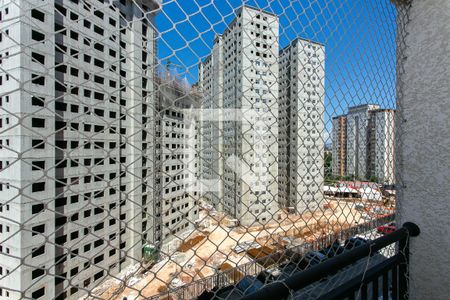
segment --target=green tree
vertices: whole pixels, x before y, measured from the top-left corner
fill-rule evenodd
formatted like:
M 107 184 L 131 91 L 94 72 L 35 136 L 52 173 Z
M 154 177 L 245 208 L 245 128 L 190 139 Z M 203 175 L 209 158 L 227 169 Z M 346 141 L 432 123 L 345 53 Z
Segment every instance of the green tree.
M 324 161 L 325 177 L 331 177 L 332 173 L 332 157 L 331 153 L 325 153 Z
M 378 183 L 379 180 L 378 179 L 376 176 L 372 176 L 369 181 Z

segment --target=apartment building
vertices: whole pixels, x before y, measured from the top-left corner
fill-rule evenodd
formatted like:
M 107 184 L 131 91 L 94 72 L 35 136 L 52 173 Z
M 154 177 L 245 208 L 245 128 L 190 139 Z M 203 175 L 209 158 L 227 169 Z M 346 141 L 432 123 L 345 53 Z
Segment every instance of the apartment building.
M 201 106 L 203 111 L 200 117 L 201 121 L 200 126 L 201 134 L 200 151 L 200 167 L 204 186 L 202 188 L 202 196 L 218 210 L 222 210 L 223 198 L 223 185 L 220 177 L 223 173 L 223 166 L 224 162 L 223 155 L 223 113 L 223 95 L 224 91 L 223 84 L 224 75 L 223 70 L 223 57 L 224 49 L 222 36 L 218 35 L 214 41 L 212 52 L 204 61 L 199 64 L 199 88 L 203 96 Z
M 165 246 L 175 240 L 183 239 L 184 235 L 191 232 L 194 228 L 195 222 L 198 218 L 198 201 L 199 193 L 192 185 L 196 183 L 198 175 L 198 129 L 196 120 L 188 118 L 189 109 L 199 109 L 200 95 L 196 90 L 184 85 L 178 78 L 170 76 L 163 79 L 159 78 L 157 87 L 158 93 L 157 144 L 159 144 L 157 152 L 157 182 L 161 186 L 157 188 L 160 192 L 157 202 L 160 209 L 156 216 L 160 216 L 156 226 L 161 230 L 158 239 L 163 242 L 162 250 L 168 250 Z
M 395 149 L 395 110 L 391 109 L 378 109 L 370 112 L 369 129 L 370 134 L 369 149 L 369 165 L 368 176 L 372 179 L 385 184 L 395 184 L 395 175 L 394 171 L 395 159 L 394 153 Z
M 332 118 L 332 176 L 339 176 L 343 177 L 346 176 L 346 160 L 347 158 L 346 149 L 347 135 L 346 137 L 347 125 L 347 119 L 346 115 L 340 115 Z
M 323 116 L 324 112 L 325 49 L 323 45 L 309 40 L 297 39 L 280 51 L 279 110 L 279 156 L 278 165 L 279 169 L 278 192 L 279 201 L 281 206 L 294 208 L 297 213 L 301 214 L 305 212 L 315 210 L 323 201 L 324 161 L 324 140 L 323 136 L 324 126 Z
M 236 17 L 229 24 L 222 35 L 216 38 L 212 53 L 200 66 L 200 85 L 204 93 L 202 108 L 213 108 L 225 112 L 222 120 L 203 122 L 202 129 L 211 134 L 208 141 L 203 141 L 201 148 L 205 149 L 205 143 L 219 144 L 219 147 L 212 147 L 217 154 L 202 153 L 202 173 L 218 176 L 220 188 L 223 197 L 216 197 L 219 208 L 239 220 L 241 224 L 248 226 L 266 222 L 272 219 L 277 209 L 278 185 L 277 181 L 278 173 L 277 157 L 278 153 L 278 103 L 278 37 L 279 23 L 276 15 L 244 5 L 235 12 Z M 224 124 L 216 130 L 211 129 L 217 123 Z M 223 135 L 217 137 L 217 131 Z
M 152 12 L 159 5 L 154 1 L 12 1 L 0 1 L 2 28 L 0 43 L 1 64 L 0 79 L 0 104 L 2 121 L 0 159 L 2 163 L 0 193 L 2 204 L 0 214 L 0 284 L 11 289 L 0 291 L 0 299 L 77 299 L 102 281 L 105 276 L 118 273 L 126 266 L 140 261 L 143 244 L 154 240 L 153 219 L 142 213 L 153 209 L 154 145 L 150 138 L 154 133 L 155 125 L 152 118 L 154 104 L 153 75 L 155 60 L 155 34 L 151 26 Z
M 338 116 L 333 118 L 333 146 L 332 150 L 333 160 L 333 175 L 354 177 L 365 180 L 371 180 L 390 185 L 395 183 L 394 155 L 395 143 L 395 110 L 391 109 L 381 109 L 379 105 L 367 104 L 358 106 L 350 107 L 347 115 Z
M 362 179 L 368 179 L 368 149 L 369 141 L 368 128 L 370 115 L 370 111 L 380 109 L 380 105 L 368 104 L 361 105 L 348 108 L 347 121 L 347 141 L 346 139 L 347 162 L 346 166 L 347 170 L 347 175 Z

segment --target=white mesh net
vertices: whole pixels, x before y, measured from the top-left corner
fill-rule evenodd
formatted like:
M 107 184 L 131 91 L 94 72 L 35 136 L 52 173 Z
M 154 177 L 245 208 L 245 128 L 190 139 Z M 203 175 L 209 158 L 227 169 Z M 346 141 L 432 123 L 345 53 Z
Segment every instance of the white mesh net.
M 396 45 L 397 11 L 389 1 L 276 0 L 226 1 L 189 0 L 173 1 L 1 0 L 0 7 L 0 299 L 192 299 L 209 292 L 209 299 L 237 299 L 268 283 L 282 279 L 394 229 L 395 195 Z M 297 299 L 314 299 L 396 251 L 390 247 L 320 287 L 314 286 L 291 296 Z

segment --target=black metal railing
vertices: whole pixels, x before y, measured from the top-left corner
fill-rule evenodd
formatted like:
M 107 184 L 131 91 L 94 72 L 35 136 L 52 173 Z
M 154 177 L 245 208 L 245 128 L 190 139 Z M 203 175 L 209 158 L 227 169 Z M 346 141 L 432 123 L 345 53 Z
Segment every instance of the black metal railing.
M 398 242 L 396 254 L 369 268 L 360 274 L 349 280 L 339 285 L 335 288 L 322 294 L 318 299 L 377 299 L 381 296 L 385 299 L 408 299 L 408 274 L 409 252 L 409 238 L 419 235 L 420 229 L 413 223 L 407 222 L 399 229 L 391 233 L 336 256 L 304 271 L 296 273 L 282 281 L 276 281 L 267 285 L 255 292 L 240 299 L 247 300 L 284 299 L 295 299 L 298 292 L 307 287 L 338 272 L 364 258 L 373 255 L 378 251 L 388 246 Z

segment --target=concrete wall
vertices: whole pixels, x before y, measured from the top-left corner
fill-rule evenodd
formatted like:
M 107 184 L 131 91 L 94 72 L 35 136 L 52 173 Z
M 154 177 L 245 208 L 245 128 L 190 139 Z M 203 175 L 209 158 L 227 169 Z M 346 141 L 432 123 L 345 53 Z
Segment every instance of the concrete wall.
M 411 240 L 410 291 L 411 299 L 446 299 L 450 293 L 450 258 L 446 253 L 450 246 L 450 183 L 450 63 L 450 2 L 446 0 L 413 0 L 408 10 L 410 22 L 405 25 L 405 31 L 400 30 L 398 38 L 400 75 L 397 84 L 399 89 L 398 104 L 400 114 L 399 131 L 399 176 L 399 224 L 408 221 L 414 222 L 421 228 L 421 235 Z M 400 4 L 399 25 L 405 24 Z

